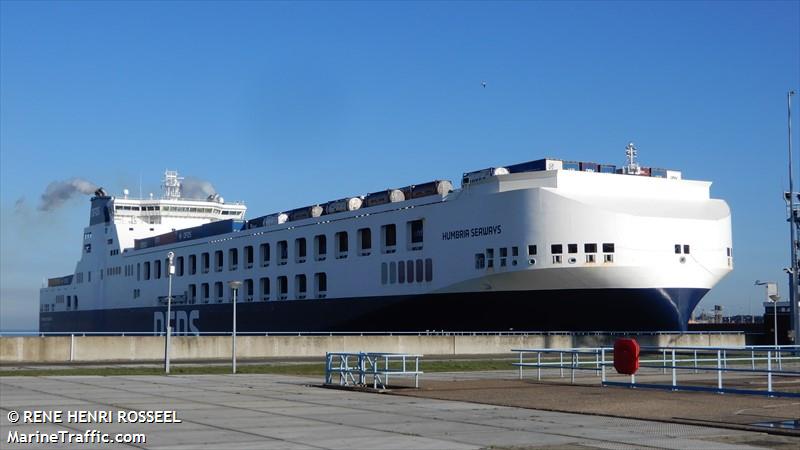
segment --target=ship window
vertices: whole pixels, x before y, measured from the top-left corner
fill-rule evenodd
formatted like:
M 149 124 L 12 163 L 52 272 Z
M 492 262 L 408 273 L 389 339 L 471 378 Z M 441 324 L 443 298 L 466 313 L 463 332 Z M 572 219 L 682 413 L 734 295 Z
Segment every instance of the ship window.
M 679 244 L 675 244 L 674 247 L 675 254 L 680 254 L 681 252 L 681 245 Z
M 389 263 L 389 280 L 390 284 L 395 284 L 397 281 L 397 266 L 396 262 L 393 261 Z
M 267 243 L 262 243 L 259 248 L 260 254 L 260 263 L 263 268 L 269 265 L 270 257 L 270 245 Z
M 481 269 L 485 268 L 485 255 L 482 253 L 476 253 L 475 256 L 475 269 Z
M 190 303 L 195 303 L 197 291 L 197 287 L 196 284 L 189 284 L 188 288 L 189 302 Z
M 563 251 L 563 246 L 560 244 L 555 244 L 551 245 L 551 253 L 554 254 L 561 254 Z
M 236 270 L 238 267 L 238 248 L 230 248 L 228 254 L 229 252 L 229 270 Z
M 88 254 L 89 253 L 91 253 L 91 244 L 85 244 L 84 247 L 84 252 Z
M 589 263 L 595 263 L 595 255 L 593 254 L 587 254 L 586 257 L 586 262 Z
M 150 278 L 150 262 L 148 261 L 149 262 L 144 262 L 144 280 L 149 280 Z
M 336 232 L 336 258 L 339 259 L 346 258 L 348 251 L 348 236 L 346 231 Z
M 285 239 L 277 243 L 277 251 L 278 265 L 285 265 L 287 261 L 288 257 L 288 243 Z
M 513 246 L 512 249 L 512 256 L 514 257 L 518 257 L 519 255 L 519 249 L 517 246 Z
M 573 254 L 578 252 L 578 245 L 576 244 L 568 244 L 568 253 L 569 253 Z
M 614 259 L 614 255 L 612 254 L 605 254 L 604 257 L 604 262 L 608 263 L 612 263 Z
M 203 301 L 206 302 L 208 301 L 210 294 L 209 284 L 207 283 L 202 283 L 201 288 L 201 293 Z
M 306 238 L 296 238 L 295 241 L 295 245 L 296 263 L 304 263 L 306 260 L 306 255 L 307 251 L 306 246 Z
M 137 281 L 140 281 L 141 279 L 141 264 L 139 263 L 137 263 L 136 267 L 136 271 Z M 87 274 L 87 282 L 91 282 L 91 271 L 88 271 Z
M 410 250 L 420 250 L 423 248 L 424 234 L 424 227 L 423 220 L 419 219 L 421 220 L 416 220 L 407 222 L 407 230 L 409 238 L 408 246 Z
M 396 224 L 387 224 L 382 226 L 381 227 L 382 253 L 395 253 L 396 249 Z
M 192 254 L 194 255 L 189 255 L 189 274 L 192 275 L 196 274 L 197 264 L 196 265 L 197 260 L 196 255 Z
M 153 273 L 156 279 L 160 279 L 161 277 L 161 260 L 155 260 L 154 263 Z
M 179 277 L 184 275 L 184 258 L 183 256 L 179 256 L 178 258 L 177 256 L 177 262 L 176 273 Z
M 732 256 L 732 249 L 729 247 L 726 248 L 727 254 L 727 256 L 730 257 Z
M 502 259 L 503 258 L 507 257 L 507 248 L 503 247 L 499 248 L 499 255 Z
M 381 263 L 381 284 L 385 285 L 388 281 L 388 267 L 386 262 Z
M 421 259 L 417 259 L 416 262 L 416 269 L 415 274 L 417 283 L 418 282 L 422 282 L 423 280 L 424 269 L 423 262 Z
M 371 228 L 363 228 L 359 229 L 357 234 L 359 251 L 360 256 L 367 256 L 371 254 Z
M 78 310 L 78 296 L 74 296 L 74 309 Z
M 71 296 L 67 296 L 67 309 L 70 309 L 71 307 Z
M 433 275 L 432 260 L 431 258 L 426 258 L 425 261 L 425 281 L 427 282 L 431 282 L 432 280 Z
M 295 276 L 295 289 L 296 293 L 295 297 L 298 299 L 306 299 L 306 292 L 307 288 L 306 283 L 306 274 L 299 274 Z
M 245 268 L 249 268 L 248 269 L 253 267 L 254 255 L 254 251 L 253 246 L 244 246 L 244 248 Z
M 223 286 L 222 282 L 215 282 L 214 287 L 217 302 L 222 302 L 224 293 L 223 292 Z
M 202 273 L 208 273 L 210 269 L 210 254 L 207 252 L 205 252 L 201 254 L 201 269 Z
M 690 254 L 690 245 L 683 245 L 683 250 L 684 254 Z
M 327 247 L 327 242 L 326 235 L 322 234 L 314 237 L 314 243 L 315 259 L 318 261 L 322 261 L 326 259 Z
M 602 247 L 604 253 L 614 253 L 615 251 L 615 244 L 613 243 L 603 243 Z
M 245 300 L 249 302 L 253 302 L 254 290 L 254 284 L 252 279 L 245 279 L 244 282 L 244 286 Z
M 562 262 L 562 255 L 558 254 L 559 255 L 553 255 L 552 259 L 554 264 L 561 264 Z
M 587 253 L 596 253 L 597 251 L 597 244 L 595 243 L 588 243 L 584 244 L 584 252 Z
M 113 238 L 109 238 L 108 240 L 107 238 L 107 243 L 108 245 L 112 245 L 113 243 Z
M 217 250 L 214 257 L 215 259 L 215 271 L 219 272 L 222 271 L 223 265 L 223 253 L 221 250 Z
M 265 301 L 269 300 L 270 290 L 270 279 L 267 277 L 261 277 L 260 280 L 260 289 L 261 301 Z
M 399 261 L 398 264 L 398 283 L 402 284 L 405 283 L 405 261 Z
M 406 277 L 407 283 L 413 283 L 414 281 L 414 261 L 412 260 L 407 260 L 406 265 Z
M 530 255 L 532 256 L 537 254 L 537 246 L 535 245 L 528 245 L 528 255 Z
M 325 272 L 315 273 L 315 294 L 317 298 L 325 298 L 327 293 L 327 276 Z
M 276 279 L 278 280 L 279 298 L 279 299 L 284 300 L 287 298 L 288 290 L 288 280 L 286 276 L 280 276 Z

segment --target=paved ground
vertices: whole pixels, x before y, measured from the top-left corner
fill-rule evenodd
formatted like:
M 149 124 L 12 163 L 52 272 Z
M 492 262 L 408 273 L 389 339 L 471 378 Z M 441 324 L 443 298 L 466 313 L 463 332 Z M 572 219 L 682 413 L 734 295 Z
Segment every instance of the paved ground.
M 7 445 L 9 431 L 24 433 L 67 431 L 79 433 L 91 428 L 110 433 L 129 432 L 147 433 L 147 442 L 141 448 L 294 448 L 403 449 L 547 448 L 566 449 L 604 448 L 687 448 L 710 449 L 769 447 L 797 448 L 797 439 L 735 430 L 556 412 L 464 402 L 325 389 L 310 385 L 322 380 L 274 375 L 194 375 L 188 376 L 42 377 L 3 377 L 0 381 L 0 432 L 3 448 L 43 448 L 47 445 Z M 9 411 L 40 410 L 165 410 L 177 410 L 182 423 L 153 425 L 103 424 L 9 424 Z M 95 448 L 119 448 L 127 445 L 102 445 Z M 89 448 L 72 444 L 71 448 Z
M 569 376 L 560 380 L 557 372 L 540 382 L 536 381 L 535 371 L 531 371 L 523 380 L 518 380 L 515 371 L 490 372 L 425 374 L 425 380 L 420 389 L 396 389 L 396 393 L 401 395 L 461 401 L 553 411 L 601 415 L 682 423 L 722 426 L 754 431 L 763 428 L 752 424 L 769 422 L 773 423 L 800 419 L 800 398 L 772 398 L 764 396 L 721 394 L 706 392 L 675 391 L 644 389 L 632 389 L 625 387 L 600 387 L 598 378 L 592 375 L 578 377 L 574 385 L 569 382 Z M 800 449 L 800 430 L 787 430 L 782 432 L 794 436 Z M 669 376 L 651 376 L 649 380 L 669 384 Z M 745 379 L 736 380 L 741 384 Z

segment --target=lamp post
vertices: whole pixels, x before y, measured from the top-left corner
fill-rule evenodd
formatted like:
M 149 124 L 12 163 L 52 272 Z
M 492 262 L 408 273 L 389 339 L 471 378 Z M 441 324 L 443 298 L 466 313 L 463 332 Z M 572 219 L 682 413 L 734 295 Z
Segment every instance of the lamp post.
M 773 302 L 773 313 L 774 321 L 773 325 L 774 337 L 774 345 L 777 352 L 778 344 L 777 317 L 777 303 L 781 297 L 778 294 L 777 283 L 773 282 L 764 282 L 756 280 L 754 285 L 762 285 L 766 286 L 766 292 L 768 300 Z
M 238 290 L 242 284 L 242 282 L 237 280 L 227 282 L 229 286 L 233 292 L 233 297 L 232 301 L 233 305 L 233 312 L 232 335 L 232 373 L 236 374 L 236 332 L 237 334 L 236 325 L 236 315 L 237 293 Z
M 800 343 L 800 320 L 798 304 L 798 273 L 797 248 L 796 234 L 797 220 L 795 213 L 793 182 L 793 166 L 791 118 L 791 100 L 796 92 L 790 89 L 787 93 L 787 123 L 788 145 L 789 179 L 789 216 L 791 248 L 790 252 L 791 256 L 791 263 L 789 300 L 790 304 L 789 306 L 791 333 L 794 344 Z
M 175 272 L 173 263 L 174 253 L 170 251 L 167 255 L 168 261 L 168 290 L 167 303 L 166 326 L 165 351 L 165 373 L 170 374 L 170 358 L 171 336 L 172 331 L 171 322 L 171 310 L 172 288 L 172 278 Z

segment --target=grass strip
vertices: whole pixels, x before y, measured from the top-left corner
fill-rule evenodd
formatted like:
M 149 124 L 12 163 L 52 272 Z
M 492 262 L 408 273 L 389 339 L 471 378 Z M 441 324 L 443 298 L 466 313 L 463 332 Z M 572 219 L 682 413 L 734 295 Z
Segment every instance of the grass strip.
M 77 368 L 17 369 L 0 369 L 0 377 L 5 376 L 120 376 L 143 375 L 164 375 L 163 367 L 79 367 Z M 462 372 L 496 370 L 510 370 L 515 369 L 511 364 L 514 360 L 469 360 L 449 361 L 445 360 L 429 361 L 420 361 L 420 369 L 425 372 Z M 294 364 L 290 363 L 274 364 L 240 364 L 237 368 L 237 373 L 250 374 L 276 374 L 306 376 L 323 376 L 325 367 L 324 362 L 318 363 L 304 363 Z M 174 362 L 171 366 L 171 375 L 230 374 L 231 369 L 229 365 L 183 365 Z M 413 371 L 413 363 L 406 367 Z

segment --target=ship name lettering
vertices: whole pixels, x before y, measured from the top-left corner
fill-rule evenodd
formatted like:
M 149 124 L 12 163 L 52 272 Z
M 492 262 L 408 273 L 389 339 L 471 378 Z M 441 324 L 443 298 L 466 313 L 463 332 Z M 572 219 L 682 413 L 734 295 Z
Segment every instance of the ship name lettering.
M 498 224 L 499 225 L 494 225 L 479 227 L 467 228 L 456 230 L 446 231 L 442 233 L 442 240 L 452 240 L 494 235 L 502 233 L 502 226 Z

